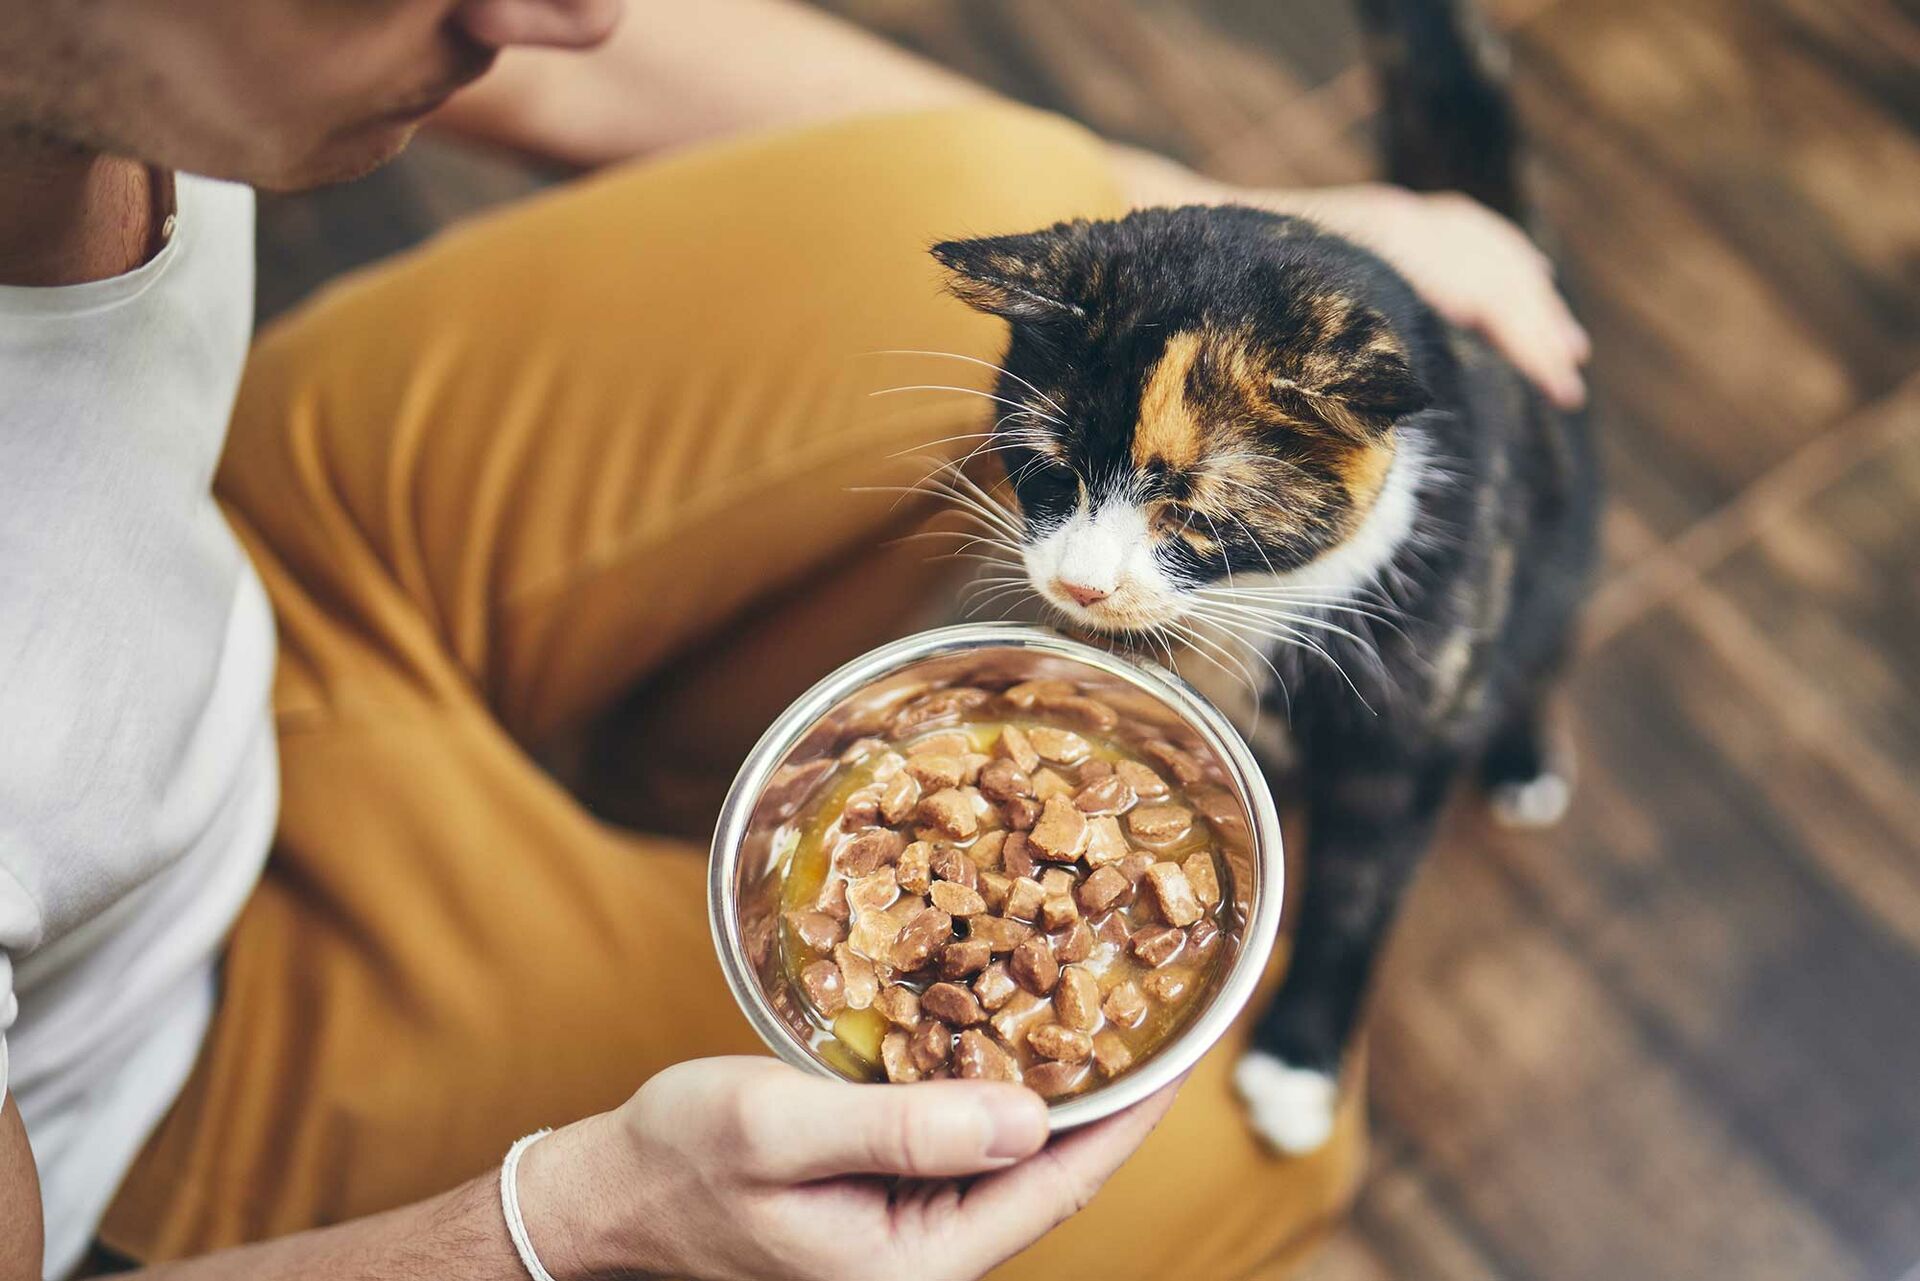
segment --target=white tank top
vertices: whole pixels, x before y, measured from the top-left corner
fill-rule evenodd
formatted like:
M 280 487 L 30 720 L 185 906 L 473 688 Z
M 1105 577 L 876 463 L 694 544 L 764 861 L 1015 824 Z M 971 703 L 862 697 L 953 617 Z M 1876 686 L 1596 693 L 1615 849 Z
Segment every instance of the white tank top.
M 62 288 L 0 287 L 0 1089 L 16 1097 L 35 1155 L 46 1213 L 46 1276 L 62 1277 L 79 1261 L 128 1166 L 183 1084 L 210 1023 L 218 950 L 265 861 L 276 818 L 277 765 L 269 701 L 274 646 L 270 611 L 259 582 L 209 493 L 249 341 L 253 280 L 253 197 L 246 188 L 181 175 L 172 241 L 149 263 L 121 277 Z

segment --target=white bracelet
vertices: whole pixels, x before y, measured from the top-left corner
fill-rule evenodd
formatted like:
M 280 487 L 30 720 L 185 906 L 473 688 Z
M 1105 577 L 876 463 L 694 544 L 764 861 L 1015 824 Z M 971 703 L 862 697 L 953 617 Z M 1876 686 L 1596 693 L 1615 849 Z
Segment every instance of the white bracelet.
M 500 1193 L 503 1214 L 510 1237 L 520 1260 L 533 1281 L 555 1281 L 539 1259 L 531 1242 L 520 1208 L 517 1184 L 517 1171 L 522 1156 L 533 1144 L 551 1132 L 543 1129 L 519 1139 L 510 1149 L 503 1160 L 500 1175 Z

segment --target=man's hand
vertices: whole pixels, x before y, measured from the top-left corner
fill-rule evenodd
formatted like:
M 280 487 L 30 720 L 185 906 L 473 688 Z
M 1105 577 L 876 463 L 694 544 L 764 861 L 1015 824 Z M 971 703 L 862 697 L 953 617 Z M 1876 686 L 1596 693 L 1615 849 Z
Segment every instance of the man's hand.
M 1451 322 L 1478 331 L 1559 406 L 1570 410 L 1584 404 L 1586 393 L 1580 370 L 1592 351 L 1587 334 L 1573 316 L 1553 281 L 1553 264 L 1516 225 L 1462 194 L 1424 194 L 1376 183 L 1302 190 L 1244 188 L 1216 182 L 1162 157 L 1127 147 L 1115 150 L 1132 198 L 1141 205 L 1238 204 L 1306 217 L 1378 253 L 1404 275 L 1425 300 Z
M 1048 1143 L 1045 1106 L 1021 1087 L 960 1081 L 893 1086 L 827 1082 L 766 1059 L 726 1058 L 683 1063 L 657 1075 L 619 1110 L 557 1132 L 530 1148 L 521 1166 L 521 1201 L 535 1247 L 557 1278 L 646 1273 L 751 1281 L 963 1281 L 980 1275 L 1080 1209 L 1165 1114 L 1177 1085 L 1113 1118 Z

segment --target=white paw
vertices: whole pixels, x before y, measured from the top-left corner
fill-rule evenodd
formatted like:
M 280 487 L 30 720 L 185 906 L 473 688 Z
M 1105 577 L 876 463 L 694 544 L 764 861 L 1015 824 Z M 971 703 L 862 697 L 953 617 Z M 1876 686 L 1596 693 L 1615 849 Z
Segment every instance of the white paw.
M 1291 1067 L 1274 1056 L 1255 1050 L 1241 1057 L 1234 1074 L 1234 1087 L 1248 1108 L 1251 1128 L 1276 1150 L 1289 1155 L 1304 1155 L 1321 1147 L 1332 1133 L 1338 1084 L 1332 1077 L 1315 1070 Z
M 1567 779 L 1550 771 L 1524 782 L 1502 784 L 1493 788 L 1489 796 L 1489 805 L 1496 820 L 1508 827 L 1537 829 L 1554 826 L 1564 817 L 1572 798 L 1572 788 Z

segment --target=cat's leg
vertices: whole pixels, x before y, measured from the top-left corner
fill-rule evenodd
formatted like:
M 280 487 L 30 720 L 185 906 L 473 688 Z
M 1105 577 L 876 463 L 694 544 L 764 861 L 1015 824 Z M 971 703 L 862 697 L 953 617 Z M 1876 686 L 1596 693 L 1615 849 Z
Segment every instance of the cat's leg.
M 1429 767 L 1384 774 L 1357 774 L 1309 780 L 1309 828 L 1304 871 L 1305 886 L 1286 980 L 1258 1026 L 1234 1078 L 1255 1130 L 1281 1152 L 1304 1153 L 1318 1148 L 1331 1132 L 1341 1060 L 1357 1021 L 1374 959 L 1394 917 L 1399 900 L 1429 843 L 1453 770 Z
M 1555 748 L 1542 696 L 1527 700 L 1512 713 L 1490 741 L 1480 765 L 1481 782 L 1493 816 L 1503 825 L 1516 828 L 1547 828 L 1559 823 L 1571 802 L 1573 781 L 1570 755 Z

